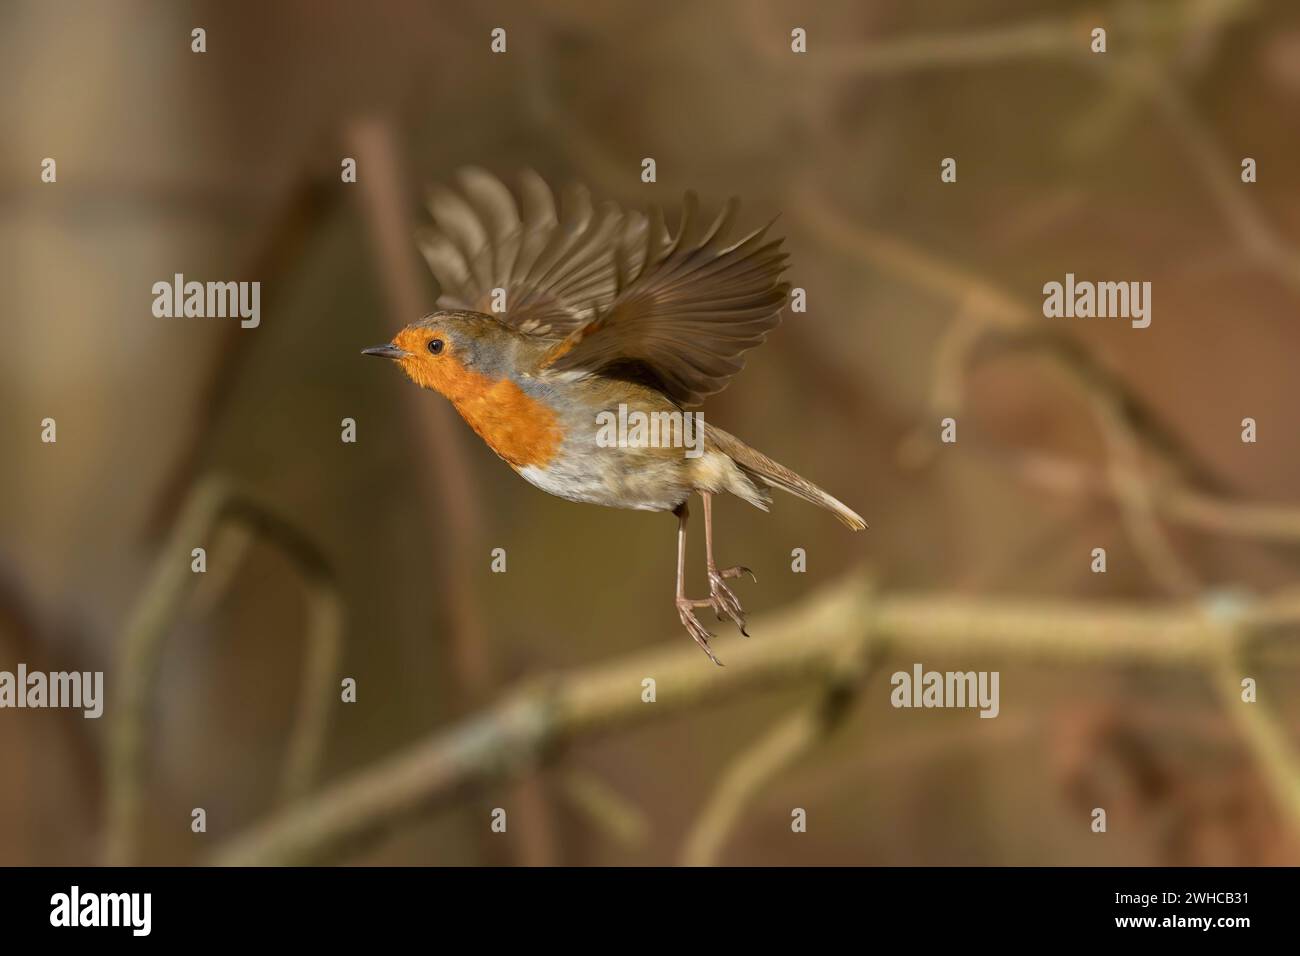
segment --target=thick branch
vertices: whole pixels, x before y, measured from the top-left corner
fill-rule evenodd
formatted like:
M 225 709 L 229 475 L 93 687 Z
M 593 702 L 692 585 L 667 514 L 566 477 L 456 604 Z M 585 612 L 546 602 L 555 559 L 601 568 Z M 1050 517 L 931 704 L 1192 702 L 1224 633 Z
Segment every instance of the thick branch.
M 214 855 L 214 862 L 229 865 L 300 864 L 327 861 L 473 786 L 511 778 L 553 754 L 559 747 L 634 723 L 647 722 L 764 687 L 833 680 L 845 656 L 870 636 L 873 649 L 905 649 L 910 655 L 997 655 L 1099 665 L 1133 661 L 1206 668 L 1215 665 L 1225 639 L 1270 626 L 1300 622 L 1300 598 L 1243 607 L 1231 623 L 1194 605 L 1157 609 L 1125 604 L 1088 604 L 906 595 L 872 599 L 865 576 L 857 573 L 790 609 L 757 620 L 754 639 L 728 656 L 727 668 L 710 667 L 694 647 L 677 639 L 665 648 L 517 688 L 492 708 L 366 770 L 238 837 Z M 644 703 L 641 696 L 644 678 L 656 680 L 657 702 Z

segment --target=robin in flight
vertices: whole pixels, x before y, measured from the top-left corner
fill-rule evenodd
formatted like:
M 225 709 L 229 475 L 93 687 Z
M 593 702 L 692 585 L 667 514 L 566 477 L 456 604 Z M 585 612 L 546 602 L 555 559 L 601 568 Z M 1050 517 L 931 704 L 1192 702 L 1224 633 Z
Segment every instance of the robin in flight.
M 677 230 L 670 234 L 660 208 L 641 214 L 608 202 L 595 207 L 585 187 L 570 187 L 558 207 L 550 188 L 531 170 L 521 174 L 518 201 L 498 179 L 472 167 L 459 172 L 459 191 L 438 187 L 429 196 L 433 223 L 418 236 L 419 244 L 440 286 L 439 310 L 402 329 L 390 343 L 362 352 L 394 360 L 414 383 L 441 393 L 499 457 L 537 488 L 572 501 L 675 514 L 678 520 L 675 606 L 683 626 L 714 663 L 720 663 L 708 644 L 713 636 L 696 617 L 696 608 L 712 608 L 719 621 L 729 617 L 745 635 L 745 611 L 726 580 L 753 573 L 743 566 L 719 568 L 714 561 L 712 496 L 729 492 L 766 512 L 774 487 L 826 509 L 854 531 L 867 527 L 860 516 L 828 493 L 687 409 L 724 388 L 743 365 L 744 356 L 776 326 L 790 286 L 781 280 L 787 257 L 765 227 L 737 239 L 729 239 L 739 202 L 730 200 L 710 225 L 700 219 L 697 198 L 688 192 Z M 693 492 L 702 496 L 709 598 L 685 596 L 685 552 L 688 500 Z

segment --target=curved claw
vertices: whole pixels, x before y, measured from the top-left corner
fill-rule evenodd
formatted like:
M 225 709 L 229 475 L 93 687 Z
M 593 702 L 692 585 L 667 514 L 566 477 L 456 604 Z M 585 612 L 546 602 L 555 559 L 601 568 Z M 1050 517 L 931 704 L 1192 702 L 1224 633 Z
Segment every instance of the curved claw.
M 724 666 L 712 651 L 708 643 L 710 639 L 716 636 L 705 628 L 695 616 L 694 607 L 699 606 L 712 606 L 712 601 L 693 601 L 689 599 L 679 598 L 676 603 L 680 619 L 687 632 L 715 665 Z
M 734 566 L 728 568 L 719 570 L 717 574 L 724 579 L 729 578 L 738 578 L 745 574 L 749 575 L 754 583 L 757 583 L 757 577 L 751 569 L 745 566 Z
M 746 614 L 734 592 L 726 585 L 724 579 L 728 575 L 723 571 L 711 570 L 708 575 L 711 595 L 710 602 L 720 620 L 724 614 L 734 622 L 744 636 L 749 637 L 746 627 Z

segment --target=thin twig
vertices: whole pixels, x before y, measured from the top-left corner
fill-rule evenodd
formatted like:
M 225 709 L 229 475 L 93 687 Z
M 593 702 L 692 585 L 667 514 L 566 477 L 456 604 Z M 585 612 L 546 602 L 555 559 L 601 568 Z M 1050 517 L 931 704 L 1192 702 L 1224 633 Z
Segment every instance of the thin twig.
M 1178 554 L 1158 517 L 1154 502 L 1155 494 L 1141 467 L 1140 440 L 1128 421 L 1107 393 L 1097 393 L 1093 403 L 1109 452 L 1107 459 L 1107 474 L 1131 541 L 1148 571 L 1167 593 L 1174 596 L 1190 597 L 1201 589 L 1198 577 Z
M 310 576 L 304 581 L 307 616 L 305 658 L 301 671 L 301 690 L 297 711 L 288 745 L 278 798 L 281 805 L 286 805 L 305 796 L 316 782 L 326 745 L 331 713 L 338 700 L 338 676 L 343 646 L 344 612 L 334 583 L 326 578 Z
M 1030 349 L 1047 357 L 1082 399 L 1090 402 L 1098 392 L 1107 394 L 1113 405 L 1152 450 L 1194 486 L 1220 490 L 1224 484 L 1192 448 L 1120 377 L 1112 372 L 1073 339 L 1034 327 L 1035 311 L 988 280 L 895 237 L 882 234 L 850 219 L 817 188 L 801 187 L 788 205 L 807 227 L 829 245 L 955 303 L 965 317 L 960 324 L 949 326 L 940 369 L 946 380 L 933 386 L 935 399 L 960 404 L 963 386 L 956 373 L 969 368 L 980 346 L 992 349 Z M 918 462 L 926 460 L 916 447 L 919 442 L 934 442 L 934 429 L 929 427 L 905 440 L 905 457 Z
M 1300 545 L 1300 506 L 1266 504 L 1237 500 L 1167 482 L 1151 482 L 1149 501 L 1151 509 L 1163 519 L 1193 529 L 1218 536 L 1283 546 Z M 1057 495 L 1115 500 L 1116 491 L 1115 477 L 1089 465 L 1063 456 L 1035 451 L 1011 451 L 1010 469 L 1021 482 Z M 961 446 L 968 453 L 973 451 L 993 460 L 1003 460 L 1008 452 L 995 446 L 972 422 L 966 426 Z M 1141 475 L 1125 476 L 1123 480 L 1144 480 Z M 1127 466 L 1110 464 L 1111 469 Z
M 305 639 L 306 656 L 296 721 L 290 737 L 279 794 L 284 798 L 301 797 L 313 781 L 324 745 L 337 666 L 341 653 L 343 611 L 329 564 L 316 545 L 285 520 L 218 478 L 209 478 L 194 488 L 129 618 L 118 648 L 115 672 L 119 677 L 122 695 L 109 730 L 106 789 L 108 802 L 105 858 L 112 864 L 133 864 L 137 858 L 145 772 L 145 741 L 149 729 L 147 717 L 155 692 L 165 642 L 198 576 L 191 569 L 191 549 L 210 543 L 225 523 L 243 523 L 289 558 L 306 583 L 308 594 L 308 627 Z
M 1223 707 L 1236 726 L 1274 796 L 1277 806 L 1289 821 L 1292 831 L 1300 834 L 1300 760 L 1275 709 L 1266 701 L 1245 702 L 1242 697 L 1242 679 L 1249 675 L 1243 659 L 1251 635 L 1243 628 L 1232 628 L 1227 640 L 1223 642 L 1217 665 L 1211 669 L 1210 678 Z
M 753 744 L 732 761 L 688 834 L 681 853 L 682 864 L 690 866 L 707 866 L 715 864 L 743 812 L 764 785 L 808 751 L 825 740 L 830 729 L 824 717 L 827 710 L 820 696 L 813 702 L 800 707 L 785 715 Z
M 240 323 L 223 323 L 221 341 L 205 371 L 189 425 L 184 431 L 181 450 L 169 467 L 151 507 L 143 534 L 151 540 L 161 536 L 171 525 L 197 477 L 202 473 L 209 443 L 228 406 L 258 335 L 240 327 Z M 277 208 L 245 267 L 245 275 L 262 283 L 267 295 L 262 307 L 271 307 L 287 284 L 285 280 L 300 261 L 310 240 L 336 203 L 339 189 L 329 187 L 311 163 L 305 162 L 286 196 Z
M 644 845 L 652 827 L 645 812 L 635 803 L 614 788 L 598 774 L 572 767 L 560 776 L 560 791 L 574 808 L 582 813 L 613 841 L 626 848 L 637 849 Z
M 1085 61 L 1090 57 L 1090 30 L 1097 26 L 1124 25 L 1120 34 L 1126 39 L 1145 42 L 1183 35 L 1246 17 L 1258 6 L 1257 0 L 1191 0 L 1181 3 L 1164 2 L 1140 5 L 1137 18 L 1124 15 L 1131 11 L 1121 6 L 1089 16 L 1073 16 L 997 25 L 973 31 L 891 37 L 849 46 L 827 38 L 814 57 L 789 57 L 787 27 L 783 30 L 774 17 L 754 16 L 768 9 L 763 3 L 746 4 L 748 35 L 754 49 L 775 65 L 817 73 L 841 75 L 893 75 L 985 65 L 1002 65 L 1016 60 Z
M 865 681 L 874 628 L 863 622 L 860 643 L 845 645 L 829 670 L 826 683 L 811 700 L 792 710 L 732 761 L 692 827 L 683 845 L 682 863 L 694 866 L 714 865 L 744 812 L 764 785 L 801 756 L 829 738 L 842 723 L 853 702 L 857 700 Z
M 1122 76 L 1135 83 L 1163 115 L 1181 139 L 1196 171 L 1204 183 L 1209 194 L 1234 232 L 1241 246 L 1257 264 L 1284 282 L 1293 292 L 1300 291 L 1300 249 L 1286 239 L 1264 218 L 1257 205 L 1251 202 L 1239 178 L 1240 168 L 1238 159 L 1227 155 L 1217 143 L 1181 90 L 1158 64 L 1134 61 Z

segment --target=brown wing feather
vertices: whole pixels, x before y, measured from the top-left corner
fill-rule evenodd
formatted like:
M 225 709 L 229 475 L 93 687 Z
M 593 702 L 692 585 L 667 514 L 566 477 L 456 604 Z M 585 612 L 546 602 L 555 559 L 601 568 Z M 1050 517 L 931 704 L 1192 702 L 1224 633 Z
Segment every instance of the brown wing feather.
M 505 312 L 497 316 L 520 332 L 559 339 L 587 323 L 612 304 L 617 295 L 619 258 L 639 267 L 643 260 L 635 252 L 645 232 L 645 217 L 608 202 L 594 208 L 588 190 L 576 185 L 565 191 L 558 214 L 553 193 L 539 175 L 529 169 L 521 173 L 518 202 L 505 185 L 484 170 L 471 167 L 458 171 L 459 190 L 436 186 L 428 197 L 432 223 L 417 233 L 417 241 L 439 285 L 438 307 L 492 313 L 493 289 L 505 289 Z M 631 250 L 618 254 L 621 245 Z
M 743 365 L 745 352 L 761 343 L 778 321 L 790 286 L 779 280 L 788 256 L 780 250 L 781 240 L 765 240 L 770 224 L 726 246 L 739 203 L 731 199 L 708 229 L 701 229 L 696 196 L 688 192 L 678 233 L 670 238 L 660 210 L 654 209 L 634 248 L 637 256 L 615 256 L 617 295 L 593 320 L 575 329 L 555 353 L 554 368 L 622 374 L 632 370 L 653 381 L 678 403 L 688 407 L 721 390 Z

